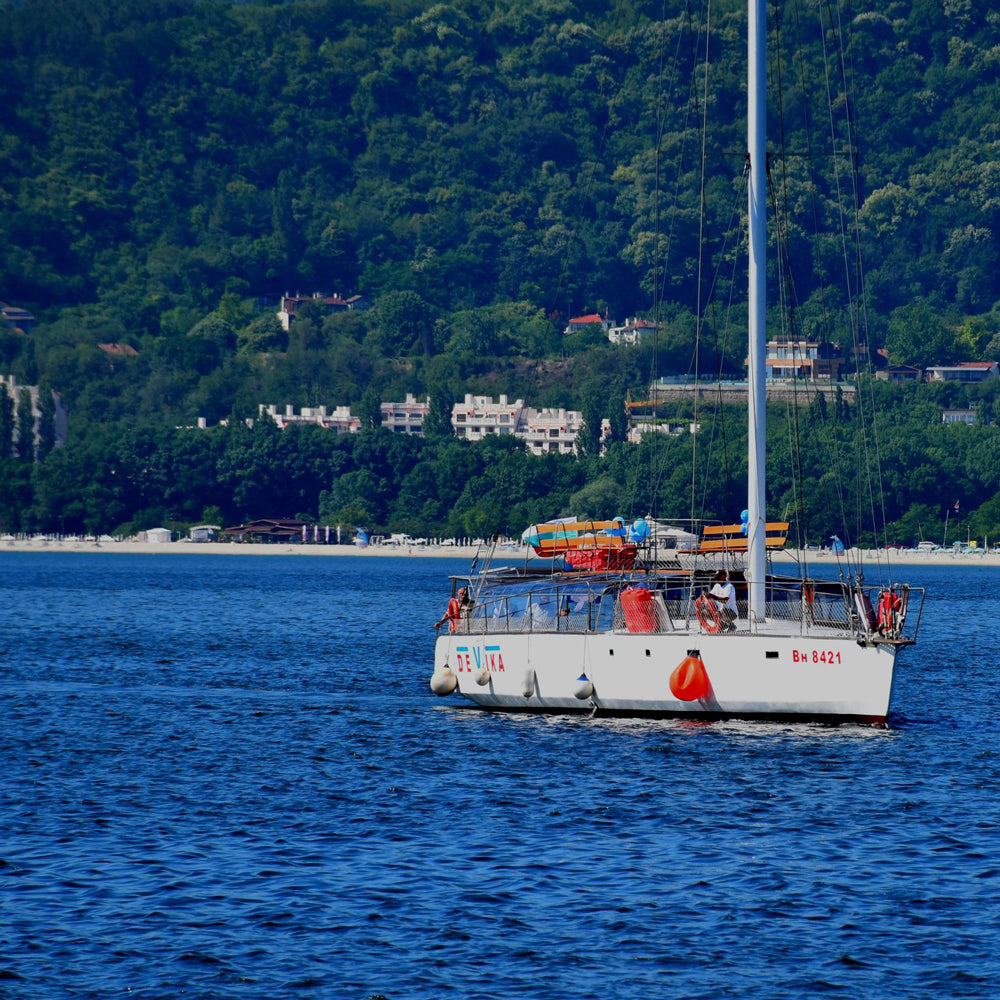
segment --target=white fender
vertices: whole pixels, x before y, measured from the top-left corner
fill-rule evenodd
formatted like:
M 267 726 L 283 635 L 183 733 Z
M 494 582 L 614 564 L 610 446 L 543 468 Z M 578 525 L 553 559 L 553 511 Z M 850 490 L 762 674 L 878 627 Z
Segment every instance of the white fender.
M 480 686 L 486 686 L 490 683 L 491 675 L 487 667 L 484 665 L 479 667 L 474 676 L 476 684 Z
M 587 676 L 584 671 L 576 680 L 573 692 L 574 696 L 580 700 L 585 700 L 590 698 L 594 692 L 594 686 L 591 680 Z
M 444 665 L 435 669 L 430 679 L 430 688 L 432 692 L 440 696 L 445 696 L 451 694 L 456 688 L 458 683 L 456 675 L 446 663 Z
M 529 666 L 524 675 L 522 685 L 522 692 L 525 698 L 529 698 L 533 695 L 535 688 L 536 678 L 534 670 Z

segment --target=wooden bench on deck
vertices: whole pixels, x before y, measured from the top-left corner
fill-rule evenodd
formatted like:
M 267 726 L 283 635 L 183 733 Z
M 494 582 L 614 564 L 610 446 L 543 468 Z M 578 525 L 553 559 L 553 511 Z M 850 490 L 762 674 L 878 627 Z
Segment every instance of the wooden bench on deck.
M 702 553 L 747 552 L 749 539 L 744 535 L 741 523 L 733 525 L 711 525 L 704 527 L 700 544 L 695 552 Z M 791 525 L 787 522 L 768 522 L 765 526 L 765 542 L 767 550 L 783 548 L 786 543 L 788 530 Z
M 610 549 L 619 549 L 630 545 L 627 536 L 629 527 L 620 521 L 603 520 L 573 521 L 534 525 L 525 533 L 525 539 L 539 555 L 551 555 L 579 549 L 599 548 Z

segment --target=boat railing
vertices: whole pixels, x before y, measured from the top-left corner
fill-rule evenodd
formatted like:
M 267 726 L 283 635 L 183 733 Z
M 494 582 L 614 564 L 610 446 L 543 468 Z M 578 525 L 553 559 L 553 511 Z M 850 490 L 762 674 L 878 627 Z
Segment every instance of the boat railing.
M 606 580 L 589 586 L 576 581 L 566 586 L 483 593 L 469 613 L 454 623 L 458 632 L 466 634 L 521 633 L 592 633 L 599 632 L 658 633 L 713 633 L 721 630 L 722 615 L 713 613 L 703 598 L 708 588 L 702 583 L 652 581 L 646 586 L 639 584 L 609 586 Z M 779 632 L 799 634 L 851 634 L 861 641 L 892 641 L 906 643 L 915 641 L 925 590 L 911 587 L 856 587 L 841 581 L 791 580 L 767 583 L 764 621 L 751 623 L 745 587 L 737 594 L 736 634 Z
M 553 632 L 585 633 L 605 630 L 611 628 L 614 597 L 605 584 L 588 585 L 575 582 L 565 587 L 553 586 L 514 588 L 505 587 L 499 592 L 481 592 L 473 608 L 456 623 L 458 632 L 469 634 Z

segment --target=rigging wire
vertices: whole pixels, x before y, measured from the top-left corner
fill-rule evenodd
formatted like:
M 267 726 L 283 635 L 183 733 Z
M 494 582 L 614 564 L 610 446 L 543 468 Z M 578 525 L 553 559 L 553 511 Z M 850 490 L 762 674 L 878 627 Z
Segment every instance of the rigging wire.
M 777 91 L 779 106 L 779 129 L 781 184 L 782 199 L 779 205 L 774 177 L 768 160 L 768 188 L 772 203 L 772 214 L 776 222 L 779 286 L 781 298 L 788 305 L 780 310 L 783 334 L 792 348 L 792 365 L 795 361 L 795 290 L 790 255 L 790 238 L 785 220 L 791 219 L 788 189 L 788 153 L 785 129 L 782 38 L 780 11 L 775 0 L 774 11 L 775 50 L 774 71 L 777 78 Z M 789 454 L 793 457 L 792 490 L 794 516 L 790 519 L 795 533 L 797 553 L 805 553 L 805 540 L 803 534 L 805 519 L 803 454 L 797 379 L 793 383 L 793 393 L 791 403 L 786 400 L 786 425 L 789 437 Z
M 706 235 L 709 167 L 707 138 L 710 101 L 712 7 L 707 0 L 697 19 L 688 0 L 682 17 L 671 22 L 662 10 L 656 38 L 658 58 L 654 110 L 655 143 L 652 152 L 652 199 L 646 203 L 653 220 L 651 271 L 654 327 L 649 390 L 653 429 L 657 427 L 660 398 L 656 389 L 667 286 L 676 279 L 670 268 L 684 170 L 686 138 L 676 144 L 673 211 L 668 213 L 662 198 L 669 158 L 665 145 L 667 112 L 682 106 L 685 115 L 696 115 L 700 123 L 698 199 L 699 203 L 694 350 L 691 361 L 696 387 L 701 377 L 703 344 L 711 317 L 716 316 L 722 270 L 728 258 L 728 234 L 714 264 Z M 847 287 L 846 317 L 855 358 L 861 360 L 868 324 L 860 241 L 860 200 L 855 153 L 849 181 L 841 176 L 841 131 L 846 128 L 846 151 L 855 150 L 856 106 L 849 50 L 838 0 L 817 0 L 829 122 L 830 157 L 833 167 L 830 203 L 840 211 L 840 246 Z M 781 154 L 780 177 L 772 177 L 768 162 L 768 187 L 778 240 L 777 270 L 782 336 L 792 345 L 805 338 L 800 321 L 791 254 L 791 185 L 802 181 L 789 176 L 785 115 L 781 23 L 774 0 Z M 880 470 L 878 429 L 874 419 L 874 392 L 868 400 L 859 379 L 856 392 L 857 444 L 855 459 L 859 471 L 853 517 L 848 516 L 849 501 L 844 488 L 850 477 L 835 472 L 847 462 L 838 426 L 829 430 L 835 470 L 831 478 L 843 524 L 854 523 L 853 531 L 845 531 L 845 538 L 862 536 L 861 493 L 866 490 L 873 510 L 880 501 L 884 529 L 886 503 Z M 655 512 L 668 472 L 676 477 L 675 449 L 657 435 L 647 448 L 635 448 L 633 467 L 624 484 L 630 513 Z M 707 508 L 714 447 L 721 447 L 724 468 L 729 470 L 729 440 L 721 384 L 710 435 L 691 434 L 689 496 L 691 519 Z M 804 546 L 803 524 L 818 501 L 806 491 L 800 385 L 793 383 L 789 422 L 789 451 L 793 464 L 791 499 L 800 551 Z M 736 283 L 730 282 L 724 322 L 713 322 L 720 383 Z M 829 342 L 835 334 L 826 280 L 820 280 L 816 294 Z M 670 101 L 682 77 L 685 38 L 690 40 L 687 102 Z M 809 105 L 803 102 L 808 166 L 812 170 L 817 163 Z M 797 33 L 797 60 L 800 82 L 805 80 L 805 55 L 797 3 L 792 5 Z M 603 151 L 624 78 L 624 69 L 609 102 L 609 119 L 598 147 Z M 645 469 L 647 510 L 638 511 L 641 472 L 638 464 L 650 456 L 654 459 Z M 819 232 L 819 184 L 810 184 L 814 228 Z M 626 52 L 630 56 L 638 45 L 639 29 L 635 25 L 626 33 Z M 688 408 L 695 426 L 703 420 L 698 390 Z M 679 26 L 673 51 L 669 54 L 670 27 Z M 593 187 L 596 167 L 592 163 L 584 188 Z M 829 56 L 825 35 L 833 37 L 836 55 Z M 567 248 L 560 288 L 570 269 Z M 726 477 L 726 503 L 731 503 L 731 479 Z M 845 222 L 847 199 L 851 201 L 852 223 Z M 834 104 L 843 106 L 844 121 L 838 121 Z M 835 417 L 842 417 L 844 405 L 838 398 Z M 839 74 L 839 90 L 835 103 L 833 79 Z M 721 501 L 718 481 L 714 488 L 716 505 Z M 699 498 L 699 468 L 704 471 Z
M 871 512 L 871 529 L 878 539 L 876 507 L 880 505 L 883 530 L 886 522 L 884 486 L 881 478 L 878 427 L 874 417 L 874 387 L 859 376 L 864 344 L 870 343 L 860 238 L 860 204 L 853 74 L 849 73 L 850 47 L 837 0 L 818 0 L 821 54 L 826 82 L 832 189 L 830 203 L 836 208 L 847 298 L 846 316 L 851 335 L 852 354 L 858 364 L 855 415 L 858 421 L 854 459 L 856 488 L 851 516 L 844 485 L 850 478 L 836 471 L 848 461 L 842 450 L 839 426 L 847 406 L 838 390 L 833 426 L 829 431 L 834 462 L 832 479 L 846 539 L 861 539 L 867 523 L 861 509 L 866 498 Z M 799 345 L 807 342 L 797 316 L 798 308 L 791 251 L 791 184 L 784 98 L 782 31 L 779 3 L 775 0 L 772 14 L 776 56 L 770 69 L 775 78 L 780 127 L 780 171 L 776 179 L 768 162 L 768 189 L 776 241 L 780 332 L 775 339 L 787 343 L 794 372 L 790 404 L 786 403 L 789 454 L 792 468 L 791 507 L 800 517 L 795 517 L 799 551 L 805 550 L 802 526 L 808 513 L 802 440 L 803 399 L 795 360 L 801 361 Z M 798 4 L 793 4 L 798 72 L 801 91 L 805 95 L 804 47 Z M 811 171 L 818 164 L 808 104 L 803 102 L 804 130 L 807 146 L 805 161 Z M 820 302 L 828 343 L 834 336 L 826 281 L 819 281 L 815 298 Z M 810 184 L 814 231 L 820 233 L 818 201 L 821 188 L 818 178 Z M 835 102 L 831 58 L 826 42 L 827 35 L 833 39 L 839 83 Z M 849 548 L 845 561 L 852 575 L 860 581 L 862 568 Z M 824 398 L 816 393 L 812 415 L 826 421 Z M 842 178 L 841 162 L 845 148 L 851 155 L 849 181 Z M 834 110 L 836 104 L 844 109 L 844 123 L 839 125 Z M 846 129 L 846 144 L 840 141 L 841 129 Z M 870 404 L 863 391 L 867 388 L 871 397 Z
M 850 235 L 844 219 L 844 195 L 837 146 L 837 132 L 833 101 L 829 101 L 829 123 L 837 204 L 841 207 L 840 228 L 841 251 L 849 299 L 848 315 L 856 364 L 856 391 L 858 491 L 856 495 L 856 529 L 858 538 L 862 537 L 862 492 L 866 489 L 869 508 L 872 513 L 871 524 L 877 551 L 883 549 L 878 544 L 880 522 L 884 533 L 886 514 L 875 408 L 866 409 L 865 382 L 861 377 L 861 360 L 864 346 L 870 343 L 867 327 L 860 234 L 860 204 L 855 115 L 856 99 L 851 75 L 847 72 L 849 44 L 845 40 L 847 32 L 841 18 L 841 5 L 819 0 L 821 26 L 824 5 L 828 16 L 831 33 L 835 41 L 839 82 L 845 98 L 842 104 L 846 144 L 852 168 L 848 176 L 851 213 Z M 876 521 L 876 485 L 873 479 L 873 469 L 877 477 L 881 511 L 880 518 Z M 824 65 L 829 82 L 829 62 L 824 46 Z M 863 319 L 866 332 L 863 342 L 861 326 Z M 860 579 L 861 571 L 859 563 L 856 570 Z M 874 403 L 873 387 L 869 384 Z
M 697 426 L 699 411 L 699 384 L 702 323 L 702 275 L 705 240 L 704 230 L 706 213 L 706 169 L 707 117 L 709 102 L 709 72 L 711 64 L 710 53 L 711 21 L 711 0 L 709 0 L 706 10 L 704 37 L 705 42 L 700 157 L 699 194 L 699 225 L 696 291 L 694 363 L 695 385 L 693 408 L 693 424 Z M 691 434 L 691 493 L 689 519 L 695 520 L 695 489 L 697 465 L 698 434 Z
M 739 253 L 730 253 L 731 234 L 736 233 L 735 246 L 737 250 L 747 248 L 749 236 L 746 226 L 742 225 L 743 216 L 741 207 L 747 203 L 747 186 L 749 182 L 749 159 L 745 157 L 740 186 L 734 191 L 728 224 L 723 228 L 724 236 L 717 257 L 718 262 L 710 282 L 707 306 L 715 317 L 718 299 L 715 293 L 720 284 L 723 264 L 729 259 L 731 266 L 728 281 L 728 292 L 723 323 L 715 322 L 717 358 L 717 385 L 712 434 L 709 441 L 714 441 L 716 424 L 720 429 L 723 452 L 722 467 L 725 473 L 724 490 L 726 509 L 734 510 L 732 470 L 735 462 L 730 461 L 727 412 L 721 382 L 722 368 L 730 331 L 733 327 Z M 709 508 L 709 494 L 711 485 L 711 453 L 704 458 L 704 473 L 702 481 L 702 495 L 699 510 L 704 514 Z M 723 330 L 721 341 L 718 330 Z M 718 493 L 717 485 L 713 492 Z
M 800 344 L 808 343 L 796 317 L 797 303 L 790 247 L 791 219 L 789 161 L 784 102 L 782 33 L 779 6 L 775 0 L 773 17 L 776 57 L 773 69 L 777 82 L 780 130 L 780 182 L 769 173 L 769 191 L 777 239 L 781 334 L 790 351 L 793 370 L 791 406 L 786 406 L 790 452 L 793 467 L 792 506 L 802 516 L 796 520 L 800 551 L 804 549 L 800 523 L 808 522 L 803 459 L 801 416 L 803 403 L 796 363 Z M 861 343 L 854 317 L 858 299 L 863 300 L 856 287 L 860 270 L 860 242 L 855 239 L 857 271 L 852 279 L 843 206 L 844 199 L 839 160 L 843 153 L 838 148 L 829 56 L 825 42 L 826 32 L 822 18 L 824 0 L 819 0 L 820 42 L 826 80 L 826 101 L 830 118 L 830 158 L 833 163 L 835 203 L 840 219 L 840 230 L 854 358 L 861 358 Z M 836 427 L 843 415 L 844 400 L 838 391 L 834 425 L 828 430 L 832 451 L 833 482 L 846 539 L 851 537 L 844 484 L 847 477 L 839 469 L 845 464 Z M 864 410 L 859 406 L 855 410 L 863 422 L 855 439 L 859 442 L 855 459 L 859 487 L 865 482 L 859 471 L 864 467 L 870 479 L 872 465 L 863 418 Z M 805 82 L 803 35 L 798 4 L 793 4 L 795 48 L 801 94 L 808 93 Z M 804 159 L 811 169 L 818 163 L 808 105 L 803 101 L 804 131 L 807 151 Z M 820 280 L 816 295 L 825 324 L 827 342 L 834 340 L 826 282 Z M 816 234 L 821 232 L 818 203 L 820 184 L 815 180 L 810 184 L 813 227 Z M 862 529 L 861 492 L 855 493 L 854 534 L 860 538 Z M 823 422 L 827 420 L 825 403 L 817 392 L 811 412 Z M 857 177 L 851 176 L 854 183 L 854 237 L 859 236 Z M 842 24 L 828 33 L 835 38 L 841 57 L 838 61 L 843 70 Z M 853 119 L 849 113 L 854 101 L 848 101 L 848 149 L 856 148 L 853 141 Z M 845 92 L 849 90 L 845 71 L 841 73 Z M 860 576 L 860 565 L 855 572 Z
M 843 533 L 849 540 L 847 505 L 844 488 L 846 461 L 842 451 L 837 427 L 843 414 L 842 396 L 838 393 L 834 421 L 826 430 L 832 453 L 833 484 Z M 832 311 L 825 278 L 818 283 L 821 310 L 827 342 L 831 342 L 836 335 L 831 320 Z M 794 7 L 800 88 L 806 93 L 806 76 L 803 51 L 803 35 L 797 2 Z M 823 56 L 826 85 L 826 103 L 831 116 L 833 106 L 825 34 L 820 10 L 820 49 Z M 808 105 L 804 103 L 803 111 L 806 121 L 807 162 L 811 170 L 818 160 Z M 819 183 L 814 179 L 810 185 L 813 231 L 817 237 L 824 228 L 820 222 L 819 193 Z M 818 408 L 820 423 L 831 424 L 824 407 Z M 835 132 L 831 132 L 831 153 L 836 167 L 836 151 Z M 845 280 L 847 288 L 848 310 L 852 299 L 849 280 Z M 805 497 L 804 476 L 800 481 L 799 489 Z M 843 571 L 842 563 L 838 559 L 838 568 Z M 840 210 L 841 202 L 838 196 L 837 205 Z
M 669 226 L 664 238 L 661 199 L 663 172 L 663 140 L 665 132 L 666 110 L 678 103 L 671 100 L 674 86 L 680 79 L 680 69 L 684 60 L 684 41 L 694 37 L 694 17 L 688 2 L 681 18 L 672 57 L 666 57 L 669 23 L 665 9 L 661 10 L 658 40 L 658 67 L 654 105 L 654 162 L 652 255 L 652 305 L 654 327 L 650 370 L 645 392 L 650 413 L 651 441 L 635 450 L 630 477 L 632 489 L 628 490 L 628 508 L 633 513 L 656 515 L 660 495 L 667 470 L 672 467 L 668 445 L 657 432 L 659 421 L 658 369 L 664 298 L 671 274 L 671 258 L 687 149 L 686 140 L 677 144 L 673 188 L 673 207 L 669 214 Z M 694 42 L 689 57 L 692 68 L 686 101 L 681 104 L 685 116 L 690 115 L 696 102 L 695 71 L 696 63 Z M 646 474 L 645 507 L 640 511 L 637 507 L 640 477 Z
M 850 44 L 850 19 L 846 28 L 841 26 L 837 37 L 848 41 L 841 48 L 841 72 L 844 89 L 848 99 L 845 103 L 845 113 L 848 132 L 848 147 L 854 154 L 851 161 L 852 225 L 853 230 L 857 289 L 857 325 L 859 346 L 864 332 L 864 344 L 870 348 L 871 341 L 868 315 L 863 258 L 861 251 L 861 201 L 859 180 L 857 102 L 854 83 L 855 73 L 848 71 L 853 50 Z M 862 433 L 861 438 L 865 446 L 866 470 L 870 509 L 875 512 L 877 494 L 879 517 L 877 521 L 874 516 L 872 526 L 876 551 L 886 552 L 887 532 L 887 515 L 884 482 L 882 475 L 880 432 L 872 379 L 863 380 L 858 377 L 858 418 Z M 869 416 L 865 417 L 865 386 L 868 390 Z M 872 455 L 868 450 L 868 435 L 863 432 L 870 427 Z M 859 348 L 857 355 L 859 369 L 862 353 Z M 891 586 L 891 570 L 886 559 L 886 568 L 890 572 L 889 581 Z M 882 544 L 878 545 L 880 530 Z M 876 482 L 872 481 L 874 468 Z

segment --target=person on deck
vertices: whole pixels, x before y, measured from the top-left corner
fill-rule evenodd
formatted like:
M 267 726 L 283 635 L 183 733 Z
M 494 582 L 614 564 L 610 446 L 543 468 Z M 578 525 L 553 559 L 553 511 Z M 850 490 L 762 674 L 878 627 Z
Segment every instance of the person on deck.
M 447 610 L 440 620 L 434 625 L 435 629 L 439 628 L 447 621 L 449 625 L 449 632 L 456 633 L 459 629 L 459 622 L 464 613 L 467 613 L 467 608 L 469 601 L 467 588 L 463 587 L 458 590 L 457 594 L 450 599 Z
M 721 630 L 725 632 L 736 631 L 735 620 L 737 616 L 737 608 L 735 586 L 729 581 L 727 571 L 721 570 L 715 575 L 715 581 L 708 595 L 716 607 L 721 625 Z

